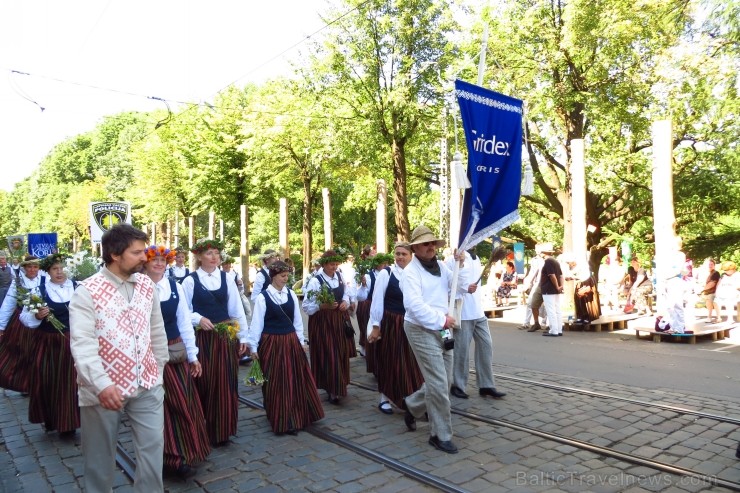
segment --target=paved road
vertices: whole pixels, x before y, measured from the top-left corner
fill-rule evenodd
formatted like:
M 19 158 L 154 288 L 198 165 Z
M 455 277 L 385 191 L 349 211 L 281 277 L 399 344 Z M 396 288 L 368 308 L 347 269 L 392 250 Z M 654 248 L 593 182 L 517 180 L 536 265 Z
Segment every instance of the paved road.
M 460 454 L 446 455 L 428 446 L 428 425 L 421 421 L 417 432 L 407 432 L 400 412 L 388 417 L 377 410 L 377 394 L 354 385 L 340 407 L 325 404 L 326 418 L 315 427 L 454 484 L 462 491 L 598 491 L 631 492 L 730 491 L 700 479 L 664 473 L 537 436 L 500 423 L 516 423 L 694 469 L 706 474 L 740 482 L 740 462 L 734 458 L 734 448 L 740 439 L 739 426 L 629 402 L 569 393 L 505 379 L 503 375 L 555 383 L 654 402 L 662 402 L 740 419 L 740 396 L 737 391 L 737 341 L 726 343 L 700 342 L 694 345 L 637 341 L 632 334 L 606 333 L 567 333 L 561 338 L 547 338 L 517 330 L 513 322 L 491 321 L 498 386 L 510 393 L 503 401 L 478 398 L 473 376 L 469 381 L 470 400 L 451 399 L 455 409 L 499 421 L 495 426 L 455 414 L 452 421 Z M 214 450 L 193 481 L 183 482 L 166 477 L 166 490 L 174 492 L 259 491 L 413 492 L 436 490 L 373 459 L 304 431 L 297 436 L 273 436 L 262 411 L 241 407 L 238 435 L 229 446 Z M 67 442 L 26 421 L 27 399 L 12 391 L 0 391 L 0 492 L 78 491 L 82 472 L 79 437 Z M 352 364 L 353 380 L 372 387 L 373 377 L 364 373 L 364 362 L 357 357 Z M 115 477 L 115 492 L 132 491 L 129 481 L 120 471 Z M 243 395 L 261 401 L 258 389 L 241 387 Z M 130 449 L 130 435 L 122 432 L 123 445 Z

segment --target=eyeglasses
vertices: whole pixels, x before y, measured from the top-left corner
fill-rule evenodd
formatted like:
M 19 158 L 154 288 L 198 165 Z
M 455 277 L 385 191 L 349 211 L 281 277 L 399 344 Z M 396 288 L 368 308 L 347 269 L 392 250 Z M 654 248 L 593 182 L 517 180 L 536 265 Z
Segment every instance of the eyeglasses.
M 429 242 L 420 243 L 421 246 L 429 246 L 436 245 L 436 242 L 431 241 L 427 241 Z

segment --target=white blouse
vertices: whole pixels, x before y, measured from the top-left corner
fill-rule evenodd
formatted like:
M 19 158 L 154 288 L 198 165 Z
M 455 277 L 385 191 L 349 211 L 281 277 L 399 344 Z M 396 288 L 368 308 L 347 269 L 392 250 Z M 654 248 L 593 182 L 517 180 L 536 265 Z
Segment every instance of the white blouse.
M 266 312 L 266 303 L 265 296 L 270 296 L 275 304 L 282 305 L 287 303 L 289 294 L 292 297 L 294 305 L 293 316 L 293 325 L 299 342 L 303 341 L 303 326 L 299 303 L 297 297 L 294 292 L 286 287 L 279 291 L 270 284 L 266 290 L 257 297 L 253 310 L 252 320 L 247 339 L 247 344 L 251 351 L 258 352 L 258 347 L 264 327 L 264 320 Z
M 178 299 L 179 297 L 176 316 L 178 329 L 181 337 L 186 347 L 189 362 L 196 362 L 199 349 L 196 344 L 195 333 L 194 328 L 191 322 L 191 314 L 186 300 L 184 291 L 182 287 L 179 283 L 175 283 Z M 163 277 L 156 285 L 160 303 L 167 302 L 170 298 L 172 293 L 168 277 Z
M 240 296 L 235 283 L 231 282 L 227 282 L 228 299 L 227 306 L 229 317 L 235 319 L 239 324 L 239 330 L 238 335 L 240 343 L 245 343 L 248 331 L 248 324 Z M 200 268 L 195 272 L 201 283 L 207 290 L 212 291 L 218 290 L 221 286 L 221 271 L 217 269 L 210 274 Z M 199 325 L 202 315 L 193 311 L 192 302 L 195 283 L 192 277 L 188 276 L 183 280 L 182 285 L 189 308 L 191 312 L 191 322 L 193 326 Z M 214 323 L 219 321 L 211 321 Z

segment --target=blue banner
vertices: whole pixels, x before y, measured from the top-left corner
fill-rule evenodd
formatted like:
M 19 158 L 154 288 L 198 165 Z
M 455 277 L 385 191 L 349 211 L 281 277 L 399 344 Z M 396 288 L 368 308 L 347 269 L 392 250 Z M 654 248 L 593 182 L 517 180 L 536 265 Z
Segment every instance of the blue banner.
M 519 216 L 518 207 L 521 185 L 522 101 L 456 79 L 455 86 L 456 94 L 461 113 L 468 153 L 467 175 L 472 187 L 465 190 L 461 218 L 460 249 L 468 249 L 518 220 Z
M 51 254 L 58 252 L 57 245 L 57 233 L 30 233 L 27 235 L 28 239 L 28 249 L 31 255 L 34 255 L 40 258 L 43 258 Z

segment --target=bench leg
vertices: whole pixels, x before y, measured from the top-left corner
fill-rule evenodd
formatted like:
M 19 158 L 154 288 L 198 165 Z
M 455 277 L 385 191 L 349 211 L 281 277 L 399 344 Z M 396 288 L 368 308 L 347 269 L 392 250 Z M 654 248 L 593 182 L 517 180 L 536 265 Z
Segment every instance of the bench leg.
M 661 335 L 659 334 L 653 334 L 653 342 L 659 343 L 660 341 L 661 343 Z
M 696 344 L 696 337 L 695 335 L 691 335 L 689 339 L 689 344 Z

